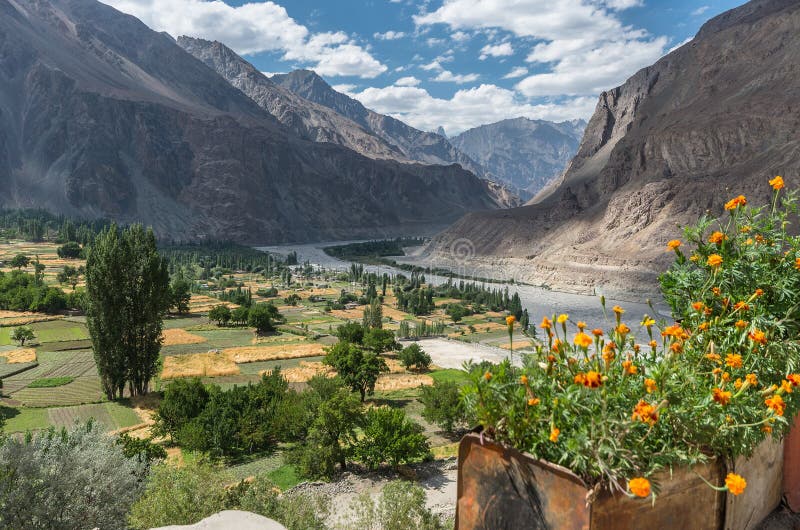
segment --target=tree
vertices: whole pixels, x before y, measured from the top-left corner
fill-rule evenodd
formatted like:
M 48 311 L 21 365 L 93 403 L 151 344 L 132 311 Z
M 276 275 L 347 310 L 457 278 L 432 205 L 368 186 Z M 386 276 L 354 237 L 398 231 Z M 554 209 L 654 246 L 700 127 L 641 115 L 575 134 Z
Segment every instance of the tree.
M 365 331 L 363 342 L 364 347 L 372 351 L 377 354 L 396 350 L 399 346 L 395 339 L 394 331 L 389 330 L 379 329 L 375 328 L 371 328 Z
M 74 291 L 81 277 L 85 272 L 85 268 L 82 266 L 77 268 L 69 265 L 65 265 L 62 271 L 57 274 L 57 280 L 61 283 L 69 283 Z
M 373 352 L 366 352 L 356 345 L 346 342 L 340 342 L 327 349 L 323 362 L 333 367 L 344 382 L 353 392 L 359 392 L 363 403 L 367 394 L 372 394 L 377 380 L 381 373 L 389 370 L 385 360 Z
M 230 319 L 234 325 L 238 326 L 242 326 L 246 325 L 248 320 L 250 311 L 247 307 L 243 306 L 239 306 L 232 311 Z
M 250 308 L 248 319 L 249 326 L 254 327 L 258 335 L 273 331 L 275 327 L 274 323 L 281 320 L 281 316 L 276 307 L 271 303 L 257 304 Z
M 30 259 L 26 255 L 19 253 L 10 261 L 10 265 L 12 268 L 16 268 L 20 270 L 27 267 L 30 263 Z
M 363 314 L 362 325 L 365 329 L 370 328 L 382 328 L 382 307 L 380 299 L 376 296 L 364 310 Z
M 226 326 L 231 319 L 232 315 L 230 310 L 228 306 L 224 304 L 219 305 L 215 306 L 210 310 L 208 315 L 209 319 L 216 322 L 218 326 Z
M 181 274 L 172 282 L 170 295 L 171 293 L 170 307 L 174 307 L 179 314 L 184 314 L 189 312 L 189 304 L 191 297 L 191 284 Z
M 60 258 L 65 259 L 76 259 L 81 256 L 82 250 L 80 244 L 74 241 L 70 241 L 57 248 L 57 254 Z
M 418 344 L 414 343 L 400 350 L 399 357 L 402 364 L 407 368 L 415 367 L 419 371 L 428 369 L 432 361 L 431 357 Z
M 21 326 L 14 329 L 11 334 L 10 337 L 11 340 L 17 342 L 20 346 L 24 346 L 26 342 L 32 341 L 35 337 L 34 331 L 29 327 L 25 326 Z
M 462 304 L 448 304 L 446 310 L 446 314 L 452 318 L 453 322 L 459 322 L 466 316 L 470 314 L 469 310 Z
M 363 434 L 355 449 L 356 458 L 363 463 L 370 469 L 377 469 L 384 461 L 394 467 L 402 464 L 430 457 L 430 447 L 421 426 L 407 418 L 404 410 L 385 407 L 371 408 L 367 413 Z
M 149 465 L 137 458 L 128 458 L 113 437 L 107 436 L 99 425 L 90 422 L 67 430 L 52 429 L 24 437 L 6 437 L 0 447 L 0 528 L 37 530 L 90 528 L 127 529 L 126 516 L 132 505 L 141 494 Z
M 354 344 L 362 344 L 364 339 L 364 327 L 360 323 L 351 321 L 338 326 L 335 333 L 340 342 L 346 342 Z
M 422 386 L 419 400 L 423 405 L 422 417 L 428 421 L 436 424 L 448 433 L 453 433 L 456 426 L 460 425 L 466 421 L 466 412 L 460 394 L 459 387 L 455 382 L 435 380 L 433 386 Z
M 146 394 L 151 379 L 156 374 L 162 341 L 163 319 L 170 305 L 168 264 L 158 253 L 155 237 L 151 229 L 145 230 L 140 224 L 120 230 L 115 224 L 99 233 L 89 249 L 87 259 L 87 323 L 92 341 L 94 354 L 104 391 L 109 399 L 121 398 L 126 383 L 132 396 Z
M 169 436 L 174 440 L 185 424 L 199 416 L 205 408 L 209 399 L 209 391 L 199 378 L 192 379 L 178 379 L 170 383 L 166 388 L 162 399 L 154 416 L 153 433 L 158 436 Z

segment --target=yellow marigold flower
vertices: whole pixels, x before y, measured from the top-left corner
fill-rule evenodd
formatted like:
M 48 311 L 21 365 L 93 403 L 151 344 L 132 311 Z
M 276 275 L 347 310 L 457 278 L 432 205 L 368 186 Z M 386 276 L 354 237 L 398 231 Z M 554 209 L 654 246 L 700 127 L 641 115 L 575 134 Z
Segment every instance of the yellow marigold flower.
M 720 389 L 715 387 L 712 391 L 712 396 L 713 400 L 723 406 L 727 405 L 729 403 L 732 396 L 731 392 Z
M 778 416 L 783 416 L 785 411 L 785 403 L 780 395 L 776 394 L 772 396 L 765 399 L 765 404 L 769 409 L 773 410 L 774 414 Z
M 740 227 L 740 232 L 743 233 L 748 233 L 752 231 L 752 227 L 748 225 L 747 225 Z
M 658 345 L 656 341 L 655 340 L 651 340 L 649 343 L 649 345 L 651 348 L 656 349 Z
M 649 496 L 651 492 L 651 486 L 649 480 L 645 478 L 634 478 L 630 479 L 628 485 L 631 493 L 638 497 L 645 498 Z
M 689 259 L 693 262 L 697 262 L 699 260 L 699 256 L 695 254 L 692 254 Z
M 546 329 L 550 329 L 552 326 L 552 321 L 551 321 L 545 316 L 542 321 L 540 325 L 541 328 Z
M 672 240 L 667 243 L 668 250 L 675 250 L 679 248 L 682 244 L 683 243 L 679 240 L 675 239 L 676 240 Z
M 634 409 L 632 416 L 632 420 L 654 425 L 658 419 L 658 414 L 655 407 L 643 400 L 640 400 Z
M 612 311 L 616 314 L 621 316 L 621 315 L 625 313 L 625 310 L 619 306 L 617 305 L 615 305 L 612 309 Z
M 560 324 L 564 324 L 568 319 L 569 318 L 567 314 L 560 314 L 557 319 L 557 322 Z
M 528 385 L 529 381 L 528 376 L 523 374 L 520 378 L 520 383 L 523 385 Z
M 735 327 L 741 330 L 746 328 L 748 326 L 748 322 L 740 319 L 735 323 Z
M 634 375 L 639 372 L 638 371 L 638 367 L 637 366 L 633 364 L 631 360 L 626 360 L 622 362 L 623 372 L 626 374 L 630 375 Z
M 709 243 L 716 244 L 720 244 L 724 241 L 727 240 L 727 236 L 721 232 L 717 231 L 714 231 L 709 237 Z
M 539 404 L 540 403 L 540 399 L 538 398 L 530 398 L 528 401 L 528 405 L 531 406 L 535 406 Z
M 743 364 L 741 355 L 737 354 L 728 354 L 725 359 L 725 363 L 728 367 L 735 368 L 741 368 Z
M 747 484 L 745 479 L 741 476 L 737 474 L 733 473 L 729 473 L 726 477 L 725 484 L 729 492 L 734 495 L 738 495 L 744 492 Z
M 745 245 L 752 245 L 753 243 L 753 239 L 751 238 L 747 238 L 745 242 Z
M 581 331 L 575 335 L 574 340 L 574 344 L 579 347 L 583 348 L 587 348 L 591 345 L 593 341 L 591 337 Z
M 622 323 L 620 323 L 616 328 L 616 330 L 619 334 L 624 335 L 628 334 L 631 330 L 630 329 L 626 324 Z
M 560 429 L 556 427 L 552 427 L 550 433 L 549 440 L 554 443 L 557 443 L 559 438 L 560 433 Z
M 787 376 L 787 380 L 791 382 L 794 386 L 796 386 L 800 385 L 800 374 L 790 374 Z
M 487 381 L 491 380 L 492 376 L 492 374 L 491 373 L 487 371 L 484 375 L 484 379 Z
M 603 336 L 604 333 L 602 329 L 598 328 L 596 328 L 592 330 L 592 334 L 597 337 L 599 337 Z
M 758 382 L 756 374 L 752 373 L 750 373 L 745 376 L 746 381 L 748 382 L 750 386 L 755 386 L 759 383 Z
M 602 377 L 600 373 L 596 371 L 588 371 L 585 376 L 584 385 L 589 388 L 598 388 L 602 383 Z
M 652 327 L 656 322 L 655 320 L 650 317 L 646 315 L 645 316 L 641 322 L 641 326 L 648 328 Z
M 723 372 L 722 375 L 722 379 L 724 382 L 728 382 L 729 381 L 731 376 L 730 375 L 728 372 Z
M 738 377 L 734 383 L 734 387 L 737 391 L 740 390 L 743 384 L 742 379 Z
M 781 390 L 785 393 L 792 393 L 793 390 L 793 386 L 791 382 L 787 380 L 785 380 L 781 382 Z
M 739 206 L 743 206 L 747 204 L 747 201 L 744 195 L 740 195 L 732 199 L 725 204 L 725 210 L 733 210 L 739 207 Z
M 704 331 L 708 329 L 709 327 L 709 323 L 704 321 L 698 327 L 698 328 L 700 331 Z
M 516 318 L 512 315 L 510 315 L 506 317 L 506 323 L 508 326 L 512 326 L 516 320 Z
M 756 329 L 748 334 L 749 338 L 754 342 L 764 345 L 766 345 L 768 341 L 767 340 L 766 335 L 763 331 Z
M 716 254 L 713 254 L 709 256 L 707 260 L 707 264 L 713 268 L 715 268 L 719 267 L 723 263 L 723 259 L 720 255 Z
M 717 363 L 721 362 L 721 358 L 719 354 L 713 353 L 709 353 L 705 355 L 705 358 Z
M 650 378 L 646 378 L 644 381 L 645 388 L 648 394 L 656 391 L 657 389 L 657 384 L 655 380 Z
M 773 189 L 777 191 L 783 188 L 784 186 L 784 181 L 781 176 L 776 176 L 776 177 L 770 180 L 769 179 L 769 184 Z

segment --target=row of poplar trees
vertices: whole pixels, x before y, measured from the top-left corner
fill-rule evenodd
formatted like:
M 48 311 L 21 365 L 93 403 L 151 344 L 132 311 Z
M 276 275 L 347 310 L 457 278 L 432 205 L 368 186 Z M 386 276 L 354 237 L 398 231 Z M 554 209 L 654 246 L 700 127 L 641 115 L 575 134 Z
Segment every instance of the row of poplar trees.
M 127 385 L 131 397 L 147 393 L 150 381 L 157 374 L 164 317 L 170 306 L 168 262 L 159 255 L 153 230 L 136 225 L 121 229 L 113 225 L 99 233 L 88 249 L 86 269 L 87 297 L 87 323 L 104 392 L 110 400 L 121 398 Z

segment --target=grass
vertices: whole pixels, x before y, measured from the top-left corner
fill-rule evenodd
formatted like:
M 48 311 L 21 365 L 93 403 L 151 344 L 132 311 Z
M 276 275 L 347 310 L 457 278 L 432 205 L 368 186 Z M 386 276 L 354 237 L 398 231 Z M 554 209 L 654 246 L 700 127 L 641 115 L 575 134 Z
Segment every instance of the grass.
M 431 448 L 431 451 L 435 459 L 442 459 L 454 457 L 458 457 L 458 452 L 459 442 L 450 444 Z
M 457 369 L 444 369 L 438 370 L 429 373 L 430 377 L 434 379 L 434 381 L 445 382 L 454 382 L 459 384 L 463 384 L 469 381 L 469 376 L 465 371 Z
M 295 486 L 304 480 L 298 473 L 296 468 L 290 464 L 285 464 L 272 472 L 267 473 L 267 478 L 283 491 L 285 491 Z
M 48 411 L 43 409 L 15 408 L 0 406 L 0 417 L 5 418 L 5 423 L 3 427 L 3 432 L 9 433 L 18 432 L 24 432 L 45 429 L 51 425 L 48 415 Z
M 27 388 L 49 388 L 63 386 L 70 383 L 74 381 L 75 378 L 70 376 L 64 376 L 60 377 L 56 377 L 46 378 L 37 379 L 28 384 Z

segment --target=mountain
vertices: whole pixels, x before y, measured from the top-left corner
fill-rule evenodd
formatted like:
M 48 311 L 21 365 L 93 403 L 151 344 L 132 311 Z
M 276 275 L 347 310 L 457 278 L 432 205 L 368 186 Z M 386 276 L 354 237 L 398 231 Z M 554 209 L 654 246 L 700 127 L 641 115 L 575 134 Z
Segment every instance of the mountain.
M 691 41 L 635 74 L 621 86 L 602 93 L 577 152 L 559 183 L 536 204 L 500 212 L 467 215 L 437 237 L 425 251 L 425 257 L 452 264 L 451 246 L 463 237 L 471 240 L 475 253 L 473 266 L 491 266 L 494 274 L 568 290 L 634 294 L 655 293 L 656 279 L 673 257 L 664 250 L 668 240 L 682 235 L 676 224 L 688 224 L 707 211 L 722 213 L 725 200 L 743 193 L 754 204 L 768 203 L 771 192 L 766 179 L 779 174 L 796 187 L 800 168 L 800 4 L 795 0 L 755 0 L 708 21 Z
M 557 123 L 520 117 L 477 127 L 466 131 L 450 139 L 450 143 L 469 156 L 488 171 L 489 175 L 500 182 L 520 191 L 523 199 L 531 198 L 551 180 L 560 175 L 577 151 L 582 134 L 586 124 L 583 120 Z
M 275 83 L 306 99 L 329 108 L 353 121 L 397 148 L 409 159 L 429 164 L 442 164 L 447 165 L 455 163 L 479 176 L 485 176 L 485 170 L 468 156 L 457 149 L 444 137 L 435 133 L 420 131 L 392 117 L 379 114 L 366 108 L 358 101 L 334 90 L 326 81 L 311 70 L 296 70 L 286 74 L 277 74 L 269 78 Z
M 471 211 L 498 207 L 488 183 L 457 166 L 429 166 L 368 158 L 336 144 L 313 142 L 301 138 L 199 60 L 186 52 L 168 35 L 152 31 L 140 21 L 94 0 L 0 0 L 0 188 L 0 207 L 39 207 L 74 216 L 106 216 L 125 222 L 139 221 L 153 225 L 160 236 L 180 239 L 219 238 L 258 243 L 373 236 L 432 229 Z

